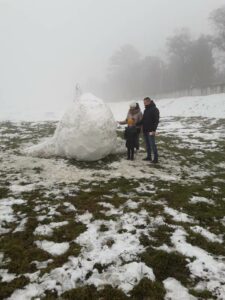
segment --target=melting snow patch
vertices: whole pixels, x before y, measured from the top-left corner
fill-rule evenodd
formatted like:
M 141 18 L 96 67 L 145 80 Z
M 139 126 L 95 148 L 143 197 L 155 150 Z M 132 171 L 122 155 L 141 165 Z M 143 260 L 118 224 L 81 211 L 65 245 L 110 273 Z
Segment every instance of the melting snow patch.
M 28 218 L 23 218 L 25 219 L 22 219 L 17 227 L 13 232 L 15 233 L 16 232 L 21 232 L 25 230 L 25 226 L 27 222 Z
M 36 261 L 31 262 L 34 263 L 36 265 L 37 269 L 43 269 L 47 267 L 49 263 L 52 263 L 53 261 L 54 260 L 50 259 L 46 261 L 40 261 L 42 262 Z
M 106 284 L 110 283 L 113 287 L 117 287 L 124 291 L 126 293 L 133 289 L 134 286 L 144 277 L 148 278 L 153 281 L 155 280 L 155 276 L 153 273 L 152 269 L 148 267 L 143 263 L 133 262 L 132 262 L 119 267 L 115 266 L 113 266 L 109 267 L 108 271 L 102 274 L 100 274 L 97 272 L 93 273 L 93 274 L 88 280 L 88 284 L 94 284 L 97 288 L 98 286 L 100 287 Z
M 131 209 L 137 209 L 140 203 L 141 203 L 139 200 L 139 203 L 135 202 L 130 199 L 125 203 L 125 207 L 126 206 Z
M 2 282 L 10 282 L 17 277 L 16 276 L 15 274 L 8 273 L 8 270 L 4 269 L 0 269 L 0 277 Z
M 192 223 L 194 222 L 193 218 L 192 218 L 186 214 L 181 212 L 178 212 L 178 211 L 168 207 L 165 207 L 164 210 L 166 214 L 168 214 L 173 217 L 173 220 L 177 222 L 183 222 Z
M 207 239 L 212 242 L 223 243 L 223 238 L 221 237 L 219 237 L 205 229 L 199 226 L 192 226 L 194 227 L 190 227 L 193 232 L 201 234 L 201 235 Z
M 34 234 L 35 235 L 51 236 L 53 234 L 53 230 L 54 228 L 58 228 L 64 226 L 68 224 L 68 221 L 64 221 L 62 222 L 53 222 L 47 225 L 40 225 L 35 229 Z
M 9 229 L 4 228 L 4 227 L 5 224 L 17 221 L 17 217 L 16 217 L 12 208 L 13 205 L 16 204 L 24 204 L 25 202 L 25 201 L 21 199 L 17 199 L 9 198 L 7 199 L 1 199 L 0 202 L 0 209 L 1 213 L 0 224 L 0 234 L 8 233 L 11 230 Z
M 213 200 L 208 199 L 204 197 L 196 196 L 192 196 L 190 200 L 190 202 L 195 204 L 201 202 L 209 204 L 214 204 Z
M 22 185 L 18 185 L 14 184 L 15 185 L 11 185 L 10 188 L 11 191 L 17 194 L 24 192 L 32 191 L 35 187 L 35 184 Z
M 196 300 L 198 299 L 189 294 L 187 288 L 184 287 L 180 282 L 173 278 L 167 278 L 167 279 L 163 281 L 165 288 L 167 292 L 165 298 L 165 300 Z
M 63 205 L 67 208 L 65 210 L 68 212 L 75 212 L 76 210 L 77 209 L 73 206 L 75 205 L 72 205 L 72 204 L 68 202 L 64 202 Z
M 35 284 L 29 284 L 23 289 L 18 289 L 14 291 L 12 295 L 7 299 L 10 300 L 26 300 L 37 299 L 41 299 L 35 297 L 39 296 L 43 294 L 43 288 L 37 284 L 33 283 Z
M 215 258 L 204 250 L 198 247 L 192 245 L 186 242 L 186 238 L 184 237 L 188 234 L 182 229 L 177 229 L 171 238 L 171 240 L 174 245 L 176 250 L 185 256 L 195 259 L 187 265 L 189 268 L 191 273 L 198 278 L 201 278 L 203 281 L 206 289 L 212 292 L 217 298 L 221 300 L 225 299 L 225 264 L 223 260 L 219 257 Z
M 93 215 L 87 211 L 87 212 L 82 215 L 78 215 L 76 218 L 76 221 L 79 222 L 83 223 L 84 224 L 89 224 L 91 220 L 93 217 Z
M 37 247 L 49 253 L 54 256 L 58 256 L 64 254 L 69 248 L 69 243 L 66 242 L 62 243 L 55 243 L 50 241 L 44 240 L 42 241 L 37 241 L 34 243 L 38 246 Z

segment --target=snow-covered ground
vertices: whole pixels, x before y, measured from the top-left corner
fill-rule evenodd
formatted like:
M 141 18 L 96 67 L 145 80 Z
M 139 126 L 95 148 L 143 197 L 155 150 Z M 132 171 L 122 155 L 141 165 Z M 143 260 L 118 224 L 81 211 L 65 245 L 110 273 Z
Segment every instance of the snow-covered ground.
M 188 117 L 198 116 L 212 118 L 225 118 L 225 94 L 216 94 L 214 95 L 204 96 L 188 97 L 169 99 L 164 99 L 156 100 L 156 103 L 160 110 L 161 117 L 179 116 Z M 0 112 L 0 120 L 7 120 L 18 121 L 23 120 L 32 121 L 55 120 L 60 120 L 69 105 L 61 104 L 48 105 L 47 102 L 45 107 L 35 106 L 26 106 L 20 105 L 16 106 L 2 105 Z M 123 120 L 126 116 L 130 101 L 126 101 L 122 102 L 118 102 L 108 103 L 113 113 L 116 120 Z M 137 101 L 140 105 L 143 111 L 143 101 L 139 99 L 133 99 L 132 101 Z
M 66 292 L 71 292 L 70 298 L 79 299 L 78 289 L 96 287 L 96 299 L 103 298 L 109 284 L 114 289 L 110 291 L 112 298 L 118 289 L 123 293 L 123 299 L 137 299 L 140 295 L 154 299 L 154 290 L 161 299 L 208 299 L 225 299 L 225 259 L 224 238 L 225 222 L 224 218 L 225 204 L 225 166 L 224 159 L 225 121 L 219 118 L 224 117 L 225 95 L 212 95 L 214 96 L 163 100 L 157 101 L 162 116 L 157 137 L 161 164 L 154 166 L 141 160 L 146 156 L 143 147 L 135 156 L 135 161 L 127 161 L 125 155 L 118 155 L 92 163 L 79 162 L 72 160 L 55 158 L 45 159 L 24 156 L 22 150 L 31 144 L 40 142 L 44 138 L 52 136 L 56 126 L 56 122 L 4 122 L 0 123 L 0 278 L 1 299 L 39 299 L 47 294 L 54 299 L 61 295 L 67 300 Z M 126 115 L 129 102 L 110 104 L 116 120 L 122 120 Z M 122 134 L 123 128 L 118 128 L 118 134 Z M 193 106 L 197 115 L 202 117 L 194 117 Z

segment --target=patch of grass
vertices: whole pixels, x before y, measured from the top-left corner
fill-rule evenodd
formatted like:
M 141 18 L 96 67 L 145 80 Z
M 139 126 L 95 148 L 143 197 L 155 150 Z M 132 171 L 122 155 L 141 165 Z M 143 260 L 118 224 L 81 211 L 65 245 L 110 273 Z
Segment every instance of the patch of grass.
M 0 249 L 5 255 L 5 256 L 11 260 L 7 263 L 7 267 L 10 273 L 14 273 L 20 275 L 28 272 L 32 272 L 36 271 L 36 267 L 30 263 L 34 260 L 43 261 L 49 259 L 50 255 L 44 251 L 36 247 L 34 241 L 33 232 L 37 224 L 36 219 L 28 218 L 27 229 L 26 231 L 13 233 L 3 236 L 1 240 Z
M 110 249 L 112 247 L 115 242 L 113 239 L 114 238 L 110 238 L 106 240 L 105 245 L 107 245 Z
M 73 204 L 78 210 L 80 214 L 88 211 L 93 214 L 95 219 L 103 219 L 107 220 L 109 219 L 113 219 L 113 216 L 108 217 L 100 211 L 104 208 L 98 203 L 106 201 L 113 205 L 117 208 L 126 202 L 127 198 L 122 196 L 118 196 L 118 192 L 125 195 L 130 192 L 140 184 L 135 181 L 129 180 L 122 177 L 121 178 L 109 180 L 108 182 L 99 182 L 97 186 L 92 184 L 91 190 L 85 191 L 85 187 L 82 188 L 82 190 L 78 191 L 75 196 L 69 196 L 64 199 Z M 106 200 L 104 196 L 108 196 L 112 196 Z
M 196 299 L 217 299 L 217 297 L 212 295 L 212 293 L 206 290 L 202 291 L 198 291 L 193 289 L 190 289 L 189 292 L 191 294 L 196 297 L 198 298 Z
M 97 300 L 97 290 L 94 285 L 90 285 L 86 286 L 80 287 L 67 291 L 61 295 L 62 299 L 69 300 L 73 300 L 77 299 L 82 300 Z
M 153 282 L 150 280 L 146 278 L 143 278 L 139 283 L 139 284 L 134 287 L 130 294 L 131 295 L 131 299 L 136 300 L 150 299 L 155 300 L 163 300 L 166 293 L 165 289 L 162 283 L 158 281 Z
M 41 270 L 40 276 L 45 275 L 43 274 L 49 273 L 54 269 L 60 267 L 65 263 L 68 261 L 70 256 L 76 257 L 80 254 L 81 248 L 77 243 L 73 242 L 71 244 L 70 242 L 70 247 L 67 252 L 59 256 L 54 257 L 50 257 L 54 259 L 47 267 Z
M 93 269 L 97 269 L 100 274 L 102 274 L 102 272 L 106 270 L 111 264 L 105 264 L 95 263 L 93 267 Z
M 180 281 L 185 285 L 189 282 L 190 278 L 190 272 L 186 265 L 187 265 L 186 257 L 176 252 L 167 253 L 167 252 L 150 248 L 147 251 L 142 254 L 141 255 L 141 260 L 148 266 L 153 268 L 153 271 L 157 279 L 157 280 L 162 281 L 168 278 L 168 277 L 172 277 L 175 278 Z
M 0 199 L 7 198 L 10 191 L 7 187 L 0 187 Z
M 187 230 L 189 234 L 186 239 L 187 239 L 187 242 L 193 245 L 203 249 L 212 254 L 217 255 L 225 256 L 225 250 L 224 245 L 217 242 L 211 242 L 209 241 L 200 234 L 194 232 L 190 230 Z
M 45 296 L 40 298 L 42 299 L 40 300 L 53 300 L 60 299 L 62 298 L 58 297 L 58 295 L 57 291 L 53 289 L 54 290 L 49 290 L 45 291 Z
M 99 231 L 104 232 L 108 231 L 109 230 L 107 226 L 105 224 L 101 224 L 99 230 Z
M 158 188 L 156 195 L 154 196 L 156 201 L 160 199 L 166 201 L 169 207 L 171 207 L 174 209 L 187 214 L 192 217 L 198 222 L 200 226 L 204 227 L 208 227 L 213 226 L 215 230 L 221 233 L 221 227 L 217 230 L 216 227 L 221 226 L 219 222 L 215 223 L 214 220 L 217 219 L 219 220 L 223 218 L 225 209 L 225 204 L 222 198 L 222 195 L 218 195 L 212 190 L 208 190 L 208 187 L 215 186 L 213 183 L 213 178 L 208 177 L 200 182 L 189 184 L 184 184 L 171 182 L 170 185 L 169 190 L 165 191 L 162 190 L 165 186 L 164 182 L 157 182 L 156 184 Z M 199 196 L 204 197 L 208 199 L 215 199 L 216 205 L 210 205 L 206 203 L 201 202 L 194 204 L 189 202 L 192 196 Z M 167 218 L 168 223 L 173 224 L 178 224 L 173 222 L 171 218 Z
M 126 300 L 130 299 L 123 292 L 118 289 L 111 287 L 113 286 L 107 285 L 103 287 L 103 288 L 98 291 L 97 290 L 93 285 L 89 285 L 87 286 L 79 287 L 75 289 L 66 292 L 62 294 L 62 299 L 69 300 L 73 300 L 77 299 L 82 300 Z
M 97 299 L 100 300 L 128 300 L 129 298 L 120 290 L 109 285 L 105 285 L 104 288 L 98 291 Z
M 157 202 L 155 203 L 152 201 L 144 201 L 146 202 L 142 203 L 140 207 L 145 209 L 149 214 L 151 216 L 155 217 L 161 215 L 164 209 L 163 205 L 157 204 Z
M 11 296 L 12 293 L 17 289 L 21 289 L 25 286 L 30 282 L 28 278 L 24 276 L 20 276 L 20 277 L 14 279 L 10 282 L 0 282 L 0 299 L 5 299 Z
M 40 167 L 34 167 L 33 170 L 38 174 L 39 174 L 44 170 Z
M 151 242 L 152 245 L 156 247 L 158 247 L 164 244 L 169 245 L 167 246 L 172 246 L 171 239 L 170 239 L 172 234 L 174 230 L 168 226 L 166 225 L 159 225 L 156 230 L 152 232 L 151 233 L 151 237 L 154 239 Z
M 152 244 L 152 239 L 151 241 L 147 235 L 142 233 L 139 239 L 140 243 L 145 247 L 151 246 Z
M 53 230 L 53 234 L 50 238 L 50 240 L 51 240 L 58 243 L 70 241 L 74 240 L 77 237 L 83 232 L 86 230 L 86 226 L 84 224 L 75 222 L 76 221 L 70 220 L 68 224 L 60 227 Z

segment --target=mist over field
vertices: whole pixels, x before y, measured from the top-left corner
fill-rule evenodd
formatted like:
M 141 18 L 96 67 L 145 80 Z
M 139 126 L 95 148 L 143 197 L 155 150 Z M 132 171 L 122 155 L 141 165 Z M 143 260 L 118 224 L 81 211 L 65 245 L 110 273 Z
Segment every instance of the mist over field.
M 212 83 L 222 74 L 215 74 L 213 67 L 215 64 L 211 56 L 212 44 L 208 34 L 215 36 L 213 22 L 209 19 L 211 12 L 225 4 L 223 0 L 193 0 L 189 1 L 143 0 L 104 1 L 80 0 L 47 0 L 34 1 L 24 0 L 0 0 L 0 105 L 28 108 L 38 107 L 43 105 L 54 106 L 70 103 L 75 97 L 75 84 L 79 83 L 83 91 L 93 92 L 107 100 L 122 100 L 133 97 L 141 97 L 147 94 L 156 94 L 189 86 Z M 181 50 L 177 49 L 173 42 L 175 37 L 180 37 L 182 43 L 194 46 L 188 52 L 194 53 L 193 61 L 198 60 L 196 52 L 206 49 L 202 63 L 208 62 L 206 70 L 195 71 L 196 82 L 190 82 L 190 70 L 185 70 L 184 79 L 179 84 L 174 82 L 181 76 L 173 70 L 184 68 L 177 63 Z M 167 76 L 175 78 L 173 82 L 167 81 Z M 207 78 L 198 78 L 205 73 L 209 73 Z M 173 56 L 176 51 L 180 52 L 178 56 Z M 171 76 L 172 69 L 175 73 Z

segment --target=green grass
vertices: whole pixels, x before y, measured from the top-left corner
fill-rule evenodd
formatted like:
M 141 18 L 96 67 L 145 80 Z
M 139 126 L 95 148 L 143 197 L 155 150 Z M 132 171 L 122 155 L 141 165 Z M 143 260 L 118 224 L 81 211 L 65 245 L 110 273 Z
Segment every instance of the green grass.
M 0 299 L 5 299 L 9 297 L 13 292 L 13 291 L 17 289 L 21 289 L 25 286 L 30 282 L 28 278 L 24 276 L 20 276 L 20 277 L 14 279 L 10 282 L 1 282 L 0 280 Z
M 190 281 L 190 272 L 188 268 L 186 267 L 187 263 L 186 257 L 178 253 L 174 252 L 168 253 L 164 251 L 160 250 L 156 250 L 150 247 L 141 255 L 141 259 L 147 266 L 152 267 L 157 280 L 161 282 L 169 277 L 173 277 L 175 278 L 185 285 L 187 285 Z

